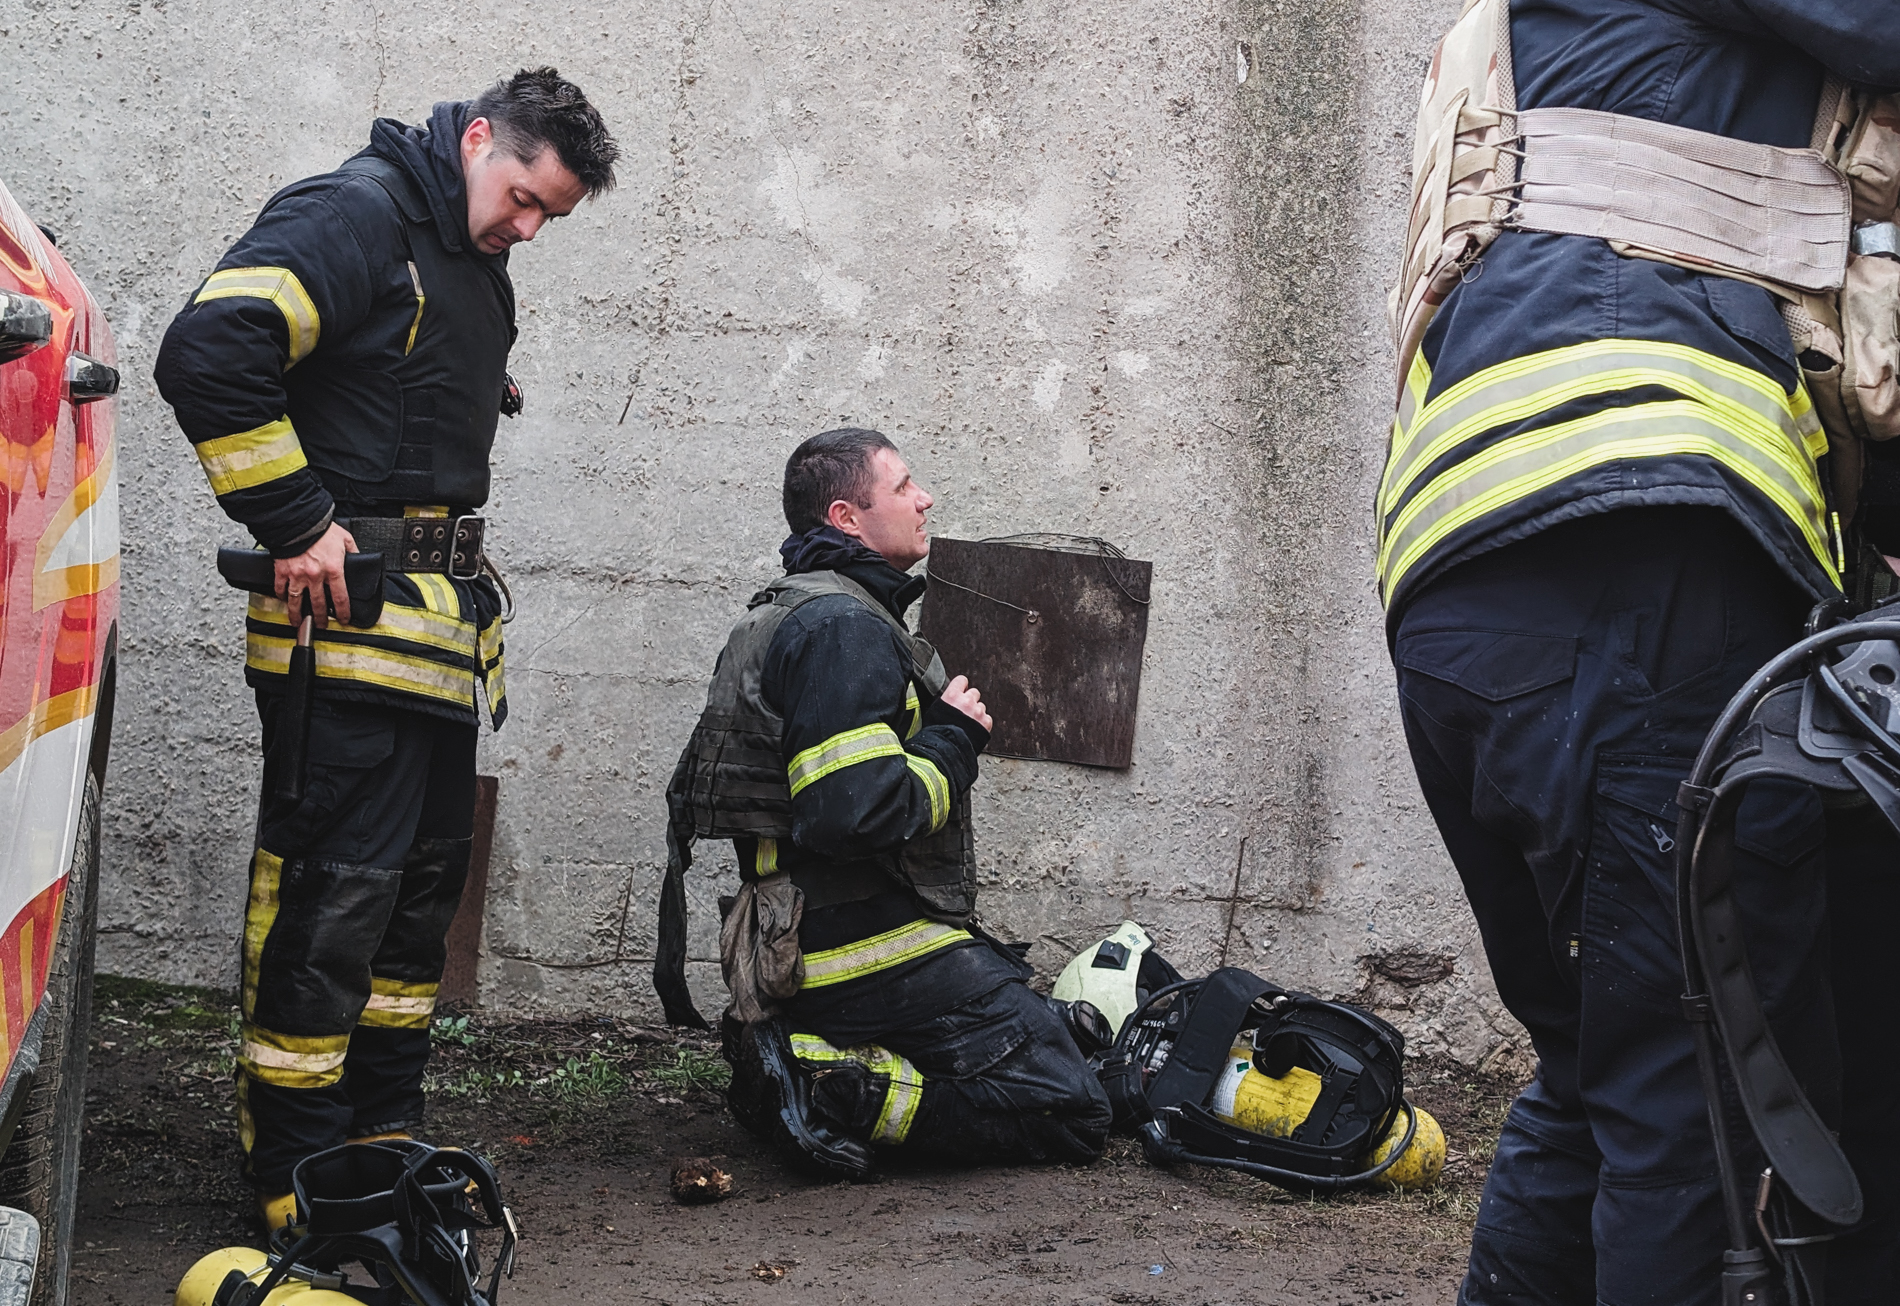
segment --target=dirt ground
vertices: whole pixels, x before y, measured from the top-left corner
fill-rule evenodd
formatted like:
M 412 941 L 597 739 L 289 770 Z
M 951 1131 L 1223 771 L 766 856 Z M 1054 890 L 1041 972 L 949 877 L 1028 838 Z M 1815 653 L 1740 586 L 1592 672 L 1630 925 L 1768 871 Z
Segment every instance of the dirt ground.
M 474 1146 L 495 1161 L 523 1234 L 517 1272 L 502 1301 L 596 1303 L 840 1303 L 901 1298 L 914 1306 L 977 1302 L 1107 1304 L 1450 1302 L 1497 1128 L 1517 1084 L 1447 1064 L 1411 1063 L 1410 1093 L 1443 1123 L 1451 1145 L 1446 1179 L 1432 1193 L 1307 1200 L 1225 1171 L 1154 1169 L 1126 1139 L 1094 1166 L 965 1171 L 904 1168 L 863 1184 L 815 1182 L 789 1169 L 727 1116 L 720 1091 L 726 1070 L 711 1043 L 609 1021 L 521 1023 L 480 1015 L 439 1020 L 431 1075 L 433 1139 Z M 230 1084 L 236 1013 L 223 995 L 101 978 L 96 1011 L 72 1301 L 93 1306 L 168 1306 L 180 1275 L 198 1256 L 223 1245 L 258 1245 L 245 1221 L 250 1195 L 239 1178 Z M 707 1156 L 733 1176 L 733 1196 L 712 1206 L 681 1207 L 669 1195 L 671 1164 L 685 1156 Z

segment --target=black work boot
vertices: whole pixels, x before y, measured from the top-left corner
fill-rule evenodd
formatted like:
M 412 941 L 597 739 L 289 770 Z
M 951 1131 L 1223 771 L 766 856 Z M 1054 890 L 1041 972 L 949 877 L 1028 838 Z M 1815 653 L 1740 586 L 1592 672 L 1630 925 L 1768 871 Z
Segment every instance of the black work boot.
M 1044 999 L 1056 1015 L 1084 1058 L 1092 1057 L 1114 1044 L 1115 1032 L 1104 1015 L 1092 1003 L 1081 999 L 1069 1001 L 1048 998 Z
M 814 1104 L 812 1077 L 793 1055 L 788 1028 L 782 1018 L 774 1018 L 745 1028 L 739 1039 L 739 1060 L 735 1068 L 733 1102 L 735 1115 L 746 1128 L 753 1129 L 747 1113 L 764 1126 L 761 1135 L 775 1139 L 794 1163 L 830 1176 L 857 1179 L 869 1174 L 873 1158 L 868 1144 L 848 1136 Z

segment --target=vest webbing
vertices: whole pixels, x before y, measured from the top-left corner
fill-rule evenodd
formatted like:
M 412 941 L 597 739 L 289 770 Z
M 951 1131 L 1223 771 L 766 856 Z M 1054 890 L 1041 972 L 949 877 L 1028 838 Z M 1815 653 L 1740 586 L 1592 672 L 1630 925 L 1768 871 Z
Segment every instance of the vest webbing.
M 781 578 L 754 595 L 718 659 L 704 711 L 680 757 L 668 789 L 668 865 L 661 892 L 654 980 L 670 1023 L 705 1026 L 687 992 L 684 976 L 686 919 L 684 880 L 695 838 L 790 839 L 793 785 L 783 754 L 784 719 L 763 697 L 765 661 L 780 624 L 796 609 L 817 598 L 841 594 L 856 599 L 892 628 L 911 657 L 910 678 L 919 691 L 939 698 L 948 679 L 937 653 L 861 586 L 836 572 L 821 571 Z M 853 874 L 848 885 L 812 885 L 816 898 L 827 905 L 862 900 L 900 886 L 909 891 L 926 917 L 960 926 L 972 918 L 975 896 L 975 864 L 967 793 L 946 799 L 946 817 L 934 833 L 910 840 L 889 859 L 888 875 L 870 880 Z

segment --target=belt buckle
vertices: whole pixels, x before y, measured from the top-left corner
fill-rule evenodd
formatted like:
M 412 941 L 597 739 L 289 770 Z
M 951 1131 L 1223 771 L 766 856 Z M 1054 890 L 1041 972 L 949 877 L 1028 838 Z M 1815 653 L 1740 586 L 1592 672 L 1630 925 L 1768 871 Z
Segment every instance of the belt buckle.
M 453 518 L 452 543 L 447 570 L 451 579 L 474 580 L 480 575 L 486 524 L 486 517 L 472 514 Z

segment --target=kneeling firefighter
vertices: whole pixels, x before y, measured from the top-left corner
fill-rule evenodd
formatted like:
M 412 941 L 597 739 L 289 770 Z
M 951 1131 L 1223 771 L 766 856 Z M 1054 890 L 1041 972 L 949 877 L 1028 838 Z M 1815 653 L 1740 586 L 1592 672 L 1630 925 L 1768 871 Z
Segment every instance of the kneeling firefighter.
M 1091 1007 L 1055 1008 L 1024 985 L 1032 969 L 977 928 L 969 797 L 991 722 L 978 692 L 960 676 L 950 681 L 932 648 L 907 630 L 901 616 L 927 584 L 906 574 L 929 550 L 925 516 L 933 501 L 881 433 L 847 428 L 809 438 L 788 459 L 784 487 L 786 576 L 755 595 L 719 658 L 703 712 L 669 785 L 669 864 L 662 894 L 655 983 L 672 1023 L 704 1025 L 685 990 L 685 875 L 694 838 L 732 838 L 742 874 L 738 895 L 726 907 L 720 949 L 732 1001 L 724 1022 L 735 1116 L 824 1172 L 857 1177 L 872 1168 L 872 1144 L 951 1161 L 1093 1160 L 1104 1143 L 1111 1111 L 1064 1017 L 1099 1035 Z
M 1899 1098 L 1876 959 L 1897 908 L 1892 832 L 1866 807 L 1823 803 L 1835 791 L 1797 768 L 1755 773 L 1726 791 L 1728 949 L 1746 936 L 1760 1024 L 1765 1017 L 1810 1105 L 1808 1140 L 1837 1130 L 1861 1203 L 1846 1201 L 1837 1167 L 1792 1192 L 1827 1228 L 1785 1223 L 1781 1188 L 1795 1183 L 1778 1141 L 1763 1226 L 1778 1240 L 1761 1250 L 1752 1145 L 1718 1168 L 1723 1126 L 1709 1119 L 1730 1089 L 1705 1089 L 1696 1047 L 1708 1003 L 1683 1002 L 1683 949 L 1678 944 L 1679 791 L 1725 703 L 1800 636 L 1814 606 L 1889 593 L 1900 465 L 1878 443 L 1900 433 L 1900 14 L 1889 0 L 1470 0 L 1431 64 L 1417 121 L 1412 208 L 1393 309 L 1399 371 L 1396 417 L 1377 501 L 1380 581 L 1408 742 L 1422 789 L 1475 913 L 1502 1000 L 1526 1027 L 1540 1059 L 1534 1082 L 1511 1107 L 1484 1192 L 1461 1301 L 1595 1304 L 1755 1302 L 1768 1290 L 1737 1272 L 1751 1235 L 1764 1255 L 1791 1256 L 1838 1303 L 1890 1301 L 1900 1279 Z M 1767 1045 L 1741 1024 L 1722 1024 L 1739 1084 Z

